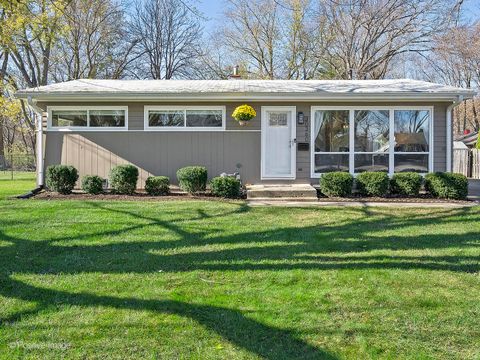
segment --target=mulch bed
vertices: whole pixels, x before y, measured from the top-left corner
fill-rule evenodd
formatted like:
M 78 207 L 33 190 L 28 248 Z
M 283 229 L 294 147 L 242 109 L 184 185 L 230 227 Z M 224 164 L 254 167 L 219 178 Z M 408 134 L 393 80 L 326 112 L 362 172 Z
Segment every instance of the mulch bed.
M 208 192 L 192 195 L 177 190 L 169 193 L 169 195 L 161 196 L 151 196 L 143 192 L 137 192 L 132 195 L 124 195 L 109 193 L 94 195 L 87 194 L 81 191 L 74 191 L 69 195 L 63 195 L 58 193 L 47 191 L 42 191 L 38 194 L 32 197 L 32 199 L 43 200 L 87 200 L 128 201 L 165 201 L 182 200 L 227 201 L 232 201 L 232 199 L 224 199 L 216 197 Z M 329 198 L 319 194 L 318 202 L 343 202 L 350 203 L 355 202 L 376 203 L 446 203 L 471 204 L 475 202 L 474 200 L 464 200 L 442 199 L 434 198 L 428 194 L 421 194 L 417 197 L 409 197 L 395 196 L 391 195 L 387 197 L 365 197 L 354 194 L 349 197 L 344 198 L 338 197 L 333 197 Z M 246 193 L 241 198 L 236 200 L 246 200 Z
M 388 196 L 384 198 L 382 197 L 365 197 L 358 195 L 354 195 L 345 198 L 335 197 L 330 198 L 321 196 L 318 200 L 320 202 L 370 202 L 393 203 L 449 203 L 468 204 L 472 204 L 473 200 L 464 200 L 442 199 L 435 198 L 427 194 L 421 194 L 417 197 Z
M 232 199 L 224 199 L 213 196 L 212 194 L 207 192 L 195 195 L 191 195 L 183 192 L 172 192 L 168 195 L 162 196 L 151 196 L 143 192 L 137 192 L 132 195 L 124 195 L 108 193 L 92 195 L 79 191 L 73 191 L 72 194 L 64 195 L 58 193 L 46 191 L 43 191 L 33 197 L 33 199 L 44 200 L 106 200 L 110 201 L 114 200 L 125 201 L 161 201 L 184 200 L 194 200 L 217 201 L 232 201 Z

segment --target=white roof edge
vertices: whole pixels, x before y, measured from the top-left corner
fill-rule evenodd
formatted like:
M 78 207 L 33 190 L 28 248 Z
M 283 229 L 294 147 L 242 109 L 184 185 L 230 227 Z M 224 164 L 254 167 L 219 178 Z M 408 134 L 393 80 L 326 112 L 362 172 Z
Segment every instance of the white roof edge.
M 367 93 L 358 93 L 332 94 L 324 93 L 320 94 L 304 93 L 197 93 L 90 93 L 55 93 L 21 92 L 15 93 L 15 97 L 19 99 L 26 99 L 30 97 L 37 101 L 64 101 L 68 100 L 99 101 L 112 101 L 127 100 L 132 102 L 150 100 L 162 101 L 167 100 L 173 101 L 183 101 L 187 100 L 192 101 L 241 100 L 245 101 L 262 100 L 285 100 L 304 101 L 313 100 L 318 101 L 327 100 L 332 101 L 336 100 L 343 101 L 351 99 L 358 100 L 387 100 L 394 99 L 398 101 L 403 100 L 431 100 L 454 101 L 461 97 L 468 99 L 473 97 L 476 93 L 472 90 L 466 90 L 463 92 L 435 92 L 431 93 L 399 92 Z

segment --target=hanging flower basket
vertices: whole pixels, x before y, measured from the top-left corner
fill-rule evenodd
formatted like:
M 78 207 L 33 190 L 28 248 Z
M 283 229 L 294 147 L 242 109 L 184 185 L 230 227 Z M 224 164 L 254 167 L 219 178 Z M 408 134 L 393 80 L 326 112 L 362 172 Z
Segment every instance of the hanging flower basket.
M 256 116 L 256 112 L 253 107 L 249 105 L 243 104 L 245 105 L 238 106 L 234 111 L 231 116 L 237 121 L 238 121 L 239 125 L 244 126 L 248 124 L 250 120 L 254 118 Z

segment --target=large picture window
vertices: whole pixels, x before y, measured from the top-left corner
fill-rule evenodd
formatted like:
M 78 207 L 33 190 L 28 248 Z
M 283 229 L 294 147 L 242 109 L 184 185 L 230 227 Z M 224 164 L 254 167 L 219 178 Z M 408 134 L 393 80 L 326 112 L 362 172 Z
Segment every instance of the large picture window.
M 189 130 L 193 129 L 204 130 L 220 130 L 224 129 L 225 119 L 225 107 L 215 107 L 193 106 L 183 107 L 145 106 L 145 129 L 162 131 L 163 130 Z
M 327 107 L 329 108 L 312 107 L 311 140 L 312 144 L 311 165 L 311 177 L 318 177 L 323 173 L 335 171 L 343 171 L 355 174 L 367 171 L 376 171 L 387 172 L 391 175 L 396 172 L 414 171 L 420 173 L 426 173 L 432 170 L 431 145 L 431 138 L 432 108 L 381 107 L 377 108 L 357 107 L 340 108 Z
M 78 106 L 76 107 L 62 106 L 56 107 L 48 107 L 48 128 L 51 130 L 79 130 L 83 131 L 94 130 L 122 130 L 127 128 L 128 114 L 128 107 L 92 107 Z

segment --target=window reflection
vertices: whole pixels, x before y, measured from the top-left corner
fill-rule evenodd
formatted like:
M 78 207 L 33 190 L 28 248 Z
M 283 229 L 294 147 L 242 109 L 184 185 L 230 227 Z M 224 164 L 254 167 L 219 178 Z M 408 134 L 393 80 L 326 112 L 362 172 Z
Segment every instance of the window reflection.
M 321 111 L 316 111 L 313 130 L 315 142 L 315 152 L 349 152 L 349 110 L 323 110 Z
M 355 152 L 388 152 L 389 144 L 389 110 L 383 110 L 379 111 L 375 110 L 356 110 L 354 115 L 355 123 Z
M 394 114 L 395 152 L 429 152 L 429 110 L 395 110 Z

